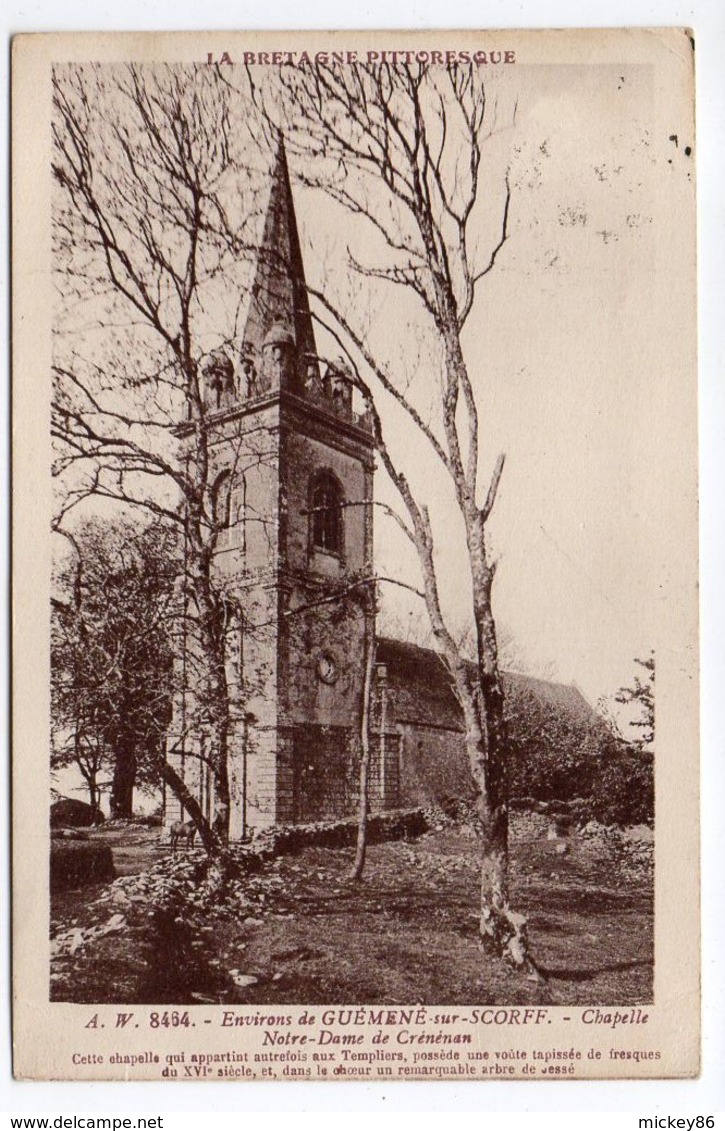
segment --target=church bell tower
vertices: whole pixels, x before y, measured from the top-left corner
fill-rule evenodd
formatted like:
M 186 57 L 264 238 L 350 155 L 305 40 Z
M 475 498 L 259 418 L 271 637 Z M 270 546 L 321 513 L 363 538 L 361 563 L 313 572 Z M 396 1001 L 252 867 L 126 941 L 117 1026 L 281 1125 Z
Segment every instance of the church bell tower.
M 352 378 L 343 363 L 323 363 L 318 356 L 284 146 L 280 137 L 272 171 L 270 191 L 239 352 L 218 350 L 202 365 L 216 496 L 223 504 L 226 524 L 217 541 L 214 566 L 220 584 L 240 611 L 238 634 L 229 659 L 234 724 L 230 738 L 230 835 L 233 840 L 256 828 L 350 814 L 355 807 L 366 635 L 374 631 L 370 586 L 360 582 L 372 575 L 372 510 L 374 442 L 370 418 L 354 411 Z M 188 757 L 184 776 L 211 815 L 215 806 L 210 785 Z

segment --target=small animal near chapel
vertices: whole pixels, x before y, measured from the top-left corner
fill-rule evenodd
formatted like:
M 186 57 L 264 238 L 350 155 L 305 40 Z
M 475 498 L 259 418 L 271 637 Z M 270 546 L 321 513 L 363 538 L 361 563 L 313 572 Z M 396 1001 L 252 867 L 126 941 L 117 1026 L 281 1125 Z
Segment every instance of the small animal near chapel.
M 372 690 L 370 800 L 372 810 L 432 803 L 473 792 L 464 748 L 462 717 L 442 660 L 435 652 L 395 640 L 376 638 L 369 579 L 373 574 L 373 488 L 375 445 L 371 419 L 354 411 L 352 379 L 344 364 L 326 364 L 318 357 L 285 152 L 281 140 L 278 146 L 239 356 L 220 350 L 205 358 L 202 369 L 210 425 L 216 517 L 222 528 L 216 544 L 215 566 L 229 609 L 227 677 L 233 704 L 229 747 L 231 839 L 273 824 L 307 822 L 353 814 L 357 804 L 361 714 L 367 649 L 375 642 L 375 676 Z M 186 626 L 178 651 L 178 692 L 167 742 L 167 756 L 211 820 L 216 812 L 211 776 L 203 757 L 203 704 L 196 693 L 193 618 L 183 618 Z M 511 675 L 504 677 L 507 697 L 533 697 L 561 712 L 582 734 L 590 727 L 594 713 L 577 688 Z M 168 826 L 182 816 L 179 800 L 167 792 L 165 822 Z M 182 446 L 193 426 L 182 423 L 177 430 Z

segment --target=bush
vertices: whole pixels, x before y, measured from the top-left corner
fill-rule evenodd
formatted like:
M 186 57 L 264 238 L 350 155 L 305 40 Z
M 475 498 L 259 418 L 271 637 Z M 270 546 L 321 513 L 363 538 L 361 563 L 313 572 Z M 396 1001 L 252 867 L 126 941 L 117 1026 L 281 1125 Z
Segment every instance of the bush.
M 51 840 L 50 867 L 50 887 L 51 893 L 113 880 L 116 875 L 110 846 L 93 840 L 85 841 L 58 839 Z
M 511 796 L 534 798 L 538 801 L 568 801 L 591 793 L 596 767 L 604 749 L 612 744 L 611 736 L 602 721 L 588 709 L 583 700 L 575 698 L 573 706 L 566 701 L 547 700 L 530 688 L 520 687 L 507 698 L 506 711 L 510 745 L 509 784 Z
M 51 805 L 50 812 L 50 827 L 89 827 L 103 822 L 105 818 L 103 813 L 99 809 L 95 809 L 90 805 L 77 799 L 67 798 L 61 798 Z
M 647 752 L 629 750 L 611 754 L 599 764 L 594 780 L 589 809 L 590 817 L 606 825 L 616 824 L 622 826 L 651 823 L 654 818 L 654 756 Z

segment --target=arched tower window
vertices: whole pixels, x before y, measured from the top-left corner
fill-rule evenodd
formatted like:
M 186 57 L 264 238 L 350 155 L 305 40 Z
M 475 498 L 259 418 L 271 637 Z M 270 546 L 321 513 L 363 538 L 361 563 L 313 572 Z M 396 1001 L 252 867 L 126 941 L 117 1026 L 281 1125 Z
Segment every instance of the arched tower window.
M 311 545 L 313 549 L 340 555 L 343 550 L 343 507 L 344 499 L 341 487 L 335 476 L 330 472 L 321 472 L 313 479 L 311 493 Z
M 245 525 L 246 483 L 243 475 L 232 475 L 231 470 L 223 470 L 216 479 L 213 490 L 212 503 L 213 509 L 212 518 L 217 531 L 217 549 L 231 548 L 245 550 Z
M 231 493 L 232 479 L 231 474 L 228 470 L 222 472 L 216 480 L 213 490 L 213 522 L 221 530 L 227 529 L 232 525 L 231 502 Z

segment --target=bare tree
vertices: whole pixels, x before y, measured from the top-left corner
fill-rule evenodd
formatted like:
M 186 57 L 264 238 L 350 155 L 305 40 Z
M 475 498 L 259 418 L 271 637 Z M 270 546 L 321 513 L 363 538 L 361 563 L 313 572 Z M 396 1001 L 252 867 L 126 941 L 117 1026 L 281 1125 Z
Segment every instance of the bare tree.
M 220 502 L 210 419 L 233 368 L 237 311 L 227 297 L 241 294 L 247 223 L 257 219 L 241 195 L 250 178 L 238 177 L 246 159 L 244 127 L 231 122 L 228 91 L 208 67 L 64 66 L 55 69 L 53 80 L 54 265 L 58 299 L 55 321 L 53 431 L 62 516 L 87 497 L 137 509 L 180 528 L 186 554 L 185 616 L 193 609 L 200 649 L 198 680 L 209 740 L 205 755 L 210 765 L 219 812 L 227 817 L 212 828 L 171 766 L 164 766 L 164 776 L 199 825 L 205 848 L 220 855 L 228 838 L 230 697 L 227 674 L 228 594 L 213 565 L 220 531 L 228 524 L 228 501 Z M 266 459 L 263 438 L 256 457 L 245 446 L 245 459 Z
M 508 235 L 510 188 L 504 177 L 491 207 L 500 209 L 498 225 L 484 253 L 479 250 L 483 146 L 492 129 L 490 107 L 478 69 L 466 66 L 316 64 L 284 68 L 277 84 L 248 71 L 256 101 L 273 127 L 283 126 L 289 153 L 297 156 L 296 171 L 300 183 L 328 195 L 346 218 L 347 261 L 312 290 L 321 323 L 338 339 L 356 369 L 358 386 L 373 417 L 379 454 L 407 513 L 407 535 L 416 550 L 432 632 L 448 667 L 464 715 L 468 756 L 477 792 L 482 832 L 480 927 L 482 939 L 534 978 L 539 973 L 529 953 L 524 918 L 512 910 L 509 899 L 507 773 L 508 743 L 493 605 L 495 566 L 486 534 L 504 466 L 504 455 L 490 462 L 471 370 L 481 364 L 467 356 L 462 337 L 481 283 L 492 270 Z M 424 494 L 408 470 L 398 428 L 388 426 L 390 404 L 427 443 L 449 480 L 464 527 L 476 658 L 474 674 L 443 611 L 438 540 Z M 370 312 L 385 296 L 382 287 L 401 295 L 401 308 L 414 297 L 422 335 L 430 350 L 416 358 L 416 373 L 375 334 Z M 421 377 L 426 390 L 440 388 L 432 404 L 421 405 Z

